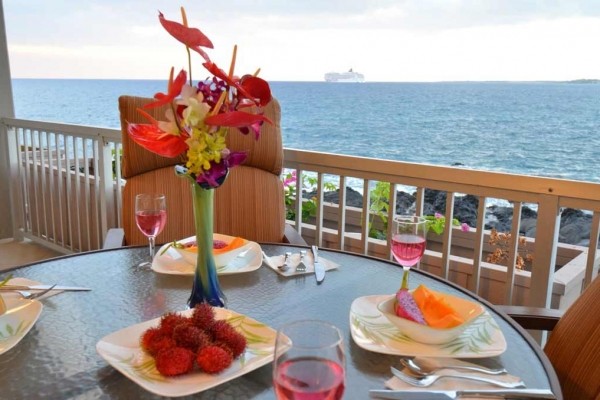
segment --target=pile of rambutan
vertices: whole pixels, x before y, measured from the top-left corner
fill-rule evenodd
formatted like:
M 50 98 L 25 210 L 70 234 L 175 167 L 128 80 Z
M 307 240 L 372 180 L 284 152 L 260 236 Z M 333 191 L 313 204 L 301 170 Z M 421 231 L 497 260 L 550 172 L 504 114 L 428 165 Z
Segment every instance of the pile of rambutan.
M 195 306 L 190 317 L 175 313 L 168 313 L 161 317 L 159 325 L 148 329 L 143 333 L 140 339 L 140 346 L 154 358 L 157 370 L 164 376 L 175 376 L 192 372 L 196 365 L 200 371 L 211 374 L 219 373 L 230 366 L 233 361 L 244 353 L 247 344 L 244 336 L 240 333 L 225 320 L 215 320 L 215 315 L 212 306 L 203 303 Z

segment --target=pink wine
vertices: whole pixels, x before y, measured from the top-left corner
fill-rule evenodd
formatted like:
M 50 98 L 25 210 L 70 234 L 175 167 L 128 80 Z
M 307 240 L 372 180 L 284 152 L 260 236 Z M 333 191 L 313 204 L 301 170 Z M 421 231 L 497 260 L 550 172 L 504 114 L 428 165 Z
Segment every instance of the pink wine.
M 412 267 L 420 260 L 425 250 L 426 242 L 424 238 L 416 235 L 408 234 L 398 234 L 393 236 L 392 241 L 392 250 L 394 257 L 399 264 L 405 267 Z
M 291 400 L 336 400 L 341 399 L 344 391 L 344 371 L 341 365 L 331 360 L 314 357 L 291 359 L 279 365 L 277 370 L 274 384 L 276 393 L 278 399 Z
M 145 235 L 149 237 L 156 237 L 163 229 L 166 223 L 167 214 L 165 210 L 155 210 L 150 211 L 140 211 L 136 212 L 136 223 L 141 232 Z

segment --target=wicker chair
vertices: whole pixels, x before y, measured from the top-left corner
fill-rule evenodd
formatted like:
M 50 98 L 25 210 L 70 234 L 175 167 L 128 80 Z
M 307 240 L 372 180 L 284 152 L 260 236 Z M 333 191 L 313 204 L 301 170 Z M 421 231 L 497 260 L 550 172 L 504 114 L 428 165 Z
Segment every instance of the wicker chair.
M 500 309 L 511 316 L 522 326 L 527 329 L 544 330 L 552 331 L 544 349 L 557 374 L 565 400 L 575 400 L 600 399 L 600 311 L 598 307 L 600 303 L 600 278 L 596 278 L 582 294 L 566 311 L 563 315 L 555 310 L 541 310 L 529 307 L 507 306 L 501 306 Z
M 256 141 L 253 134 L 244 135 L 239 132 L 230 132 L 227 138 L 229 149 L 248 151 L 248 157 L 244 164 L 231 169 L 228 177 L 224 184 L 215 191 L 214 232 L 234 236 L 240 236 L 256 242 L 287 242 L 297 244 L 307 244 L 291 226 L 285 224 L 285 211 L 282 182 L 279 177 L 283 166 L 283 149 L 280 125 L 280 106 L 275 98 L 266 107 L 265 114 L 274 124 L 263 124 L 260 140 Z M 163 231 L 157 238 L 157 243 L 165 243 L 194 235 L 192 198 L 189 180 L 177 177 L 174 172 L 174 165 L 183 163 L 181 159 L 165 158 L 148 151 L 131 140 L 127 132 L 127 123 L 146 123 L 146 119 L 136 110 L 153 99 L 128 96 L 120 96 L 119 101 L 123 144 L 122 175 L 126 181 L 122 196 L 123 201 L 122 210 L 123 231 L 110 232 L 104 247 L 147 244 L 147 239 L 136 227 L 134 220 L 134 200 L 136 194 L 144 192 L 164 193 L 167 197 L 167 223 Z M 164 119 L 164 107 L 146 110 L 157 119 Z

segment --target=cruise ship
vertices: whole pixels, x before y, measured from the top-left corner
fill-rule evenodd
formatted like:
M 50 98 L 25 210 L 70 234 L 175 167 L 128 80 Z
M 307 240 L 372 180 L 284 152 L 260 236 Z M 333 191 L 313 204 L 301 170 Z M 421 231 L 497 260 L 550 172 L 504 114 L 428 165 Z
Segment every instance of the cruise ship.
M 364 82 L 364 75 L 360 73 L 356 72 L 355 73 L 352 68 L 349 71 L 340 73 L 336 72 L 330 72 L 325 74 L 324 77 L 325 81 L 330 82 Z

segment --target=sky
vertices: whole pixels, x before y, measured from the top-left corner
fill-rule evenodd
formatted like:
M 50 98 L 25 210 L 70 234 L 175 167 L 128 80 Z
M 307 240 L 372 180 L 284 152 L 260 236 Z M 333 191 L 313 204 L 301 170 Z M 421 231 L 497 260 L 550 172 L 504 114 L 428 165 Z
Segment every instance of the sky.
M 239 46 L 235 73 L 242 75 L 261 68 L 261 77 L 273 81 L 322 81 L 325 72 L 353 70 L 363 73 L 368 82 L 512 81 L 600 79 L 600 0 L 253 0 L 194 0 L 0 0 L 3 4 L 12 78 L 61 78 L 166 79 L 172 65 L 177 70 L 187 67 L 187 55 L 184 47 L 163 30 L 158 21 L 159 9 L 167 19 L 181 21 L 180 5 L 186 8 L 189 25 L 201 29 L 212 41 L 215 48 L 208 50 L 211 59 L 223 69 L 228 69 L 234 44 Z M 199 55 L 192 54 L 192 74 L 205 75 Z

